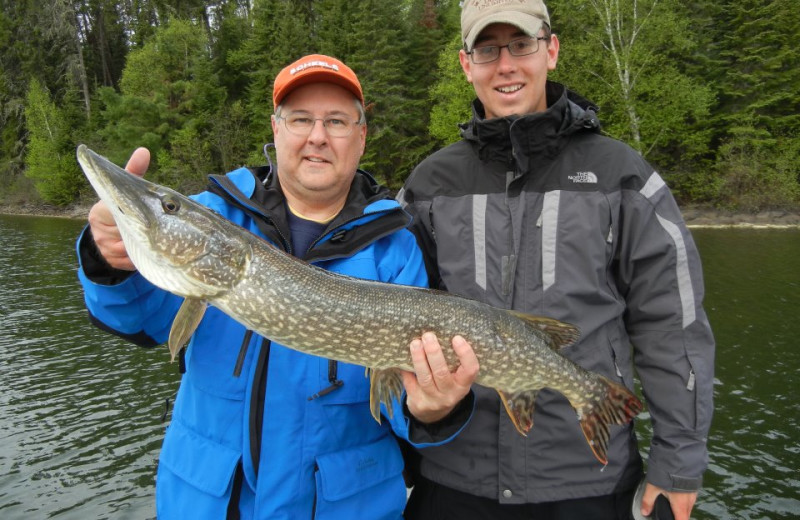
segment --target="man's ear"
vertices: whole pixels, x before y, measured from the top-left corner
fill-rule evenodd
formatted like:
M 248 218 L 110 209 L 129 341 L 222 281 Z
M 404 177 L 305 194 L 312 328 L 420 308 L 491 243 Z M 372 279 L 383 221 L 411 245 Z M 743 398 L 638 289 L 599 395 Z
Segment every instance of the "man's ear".
M 548 70 L 555 70 L 556 68 L 560 46 L 559 40 L 555 34 L 552 34 L 548 43 L 547 51 L 548 57 L 548 62 L 547 66 Z

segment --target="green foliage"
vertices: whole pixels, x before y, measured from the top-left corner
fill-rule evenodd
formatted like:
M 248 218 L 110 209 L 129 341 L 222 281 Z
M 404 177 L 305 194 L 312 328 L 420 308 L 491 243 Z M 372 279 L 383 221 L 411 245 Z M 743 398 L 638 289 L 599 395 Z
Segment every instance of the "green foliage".
M 154 156 L 149 175 L 188 192 L 203 185 L 205 174 L 263 162 L 261 147 L 271 140 L 272 83 L 279 70 L 304 54 L 321 53 L 341 58 L 359 74 L 370 109 L 367 151 L 361 165 L 392 187 L 398 187 L 416 163 L 437 147 L 459 139 L 459 124 L 469 119 L 474 93 L 458 64 L 460 7 L 458 0 L 227 0 L 170 2 L 166 0 L 23 0 L 0 2 L 0 183 L 24 198 L 33 185 L 48 199 L 68 203 L 86 182 L 75 178 L 74 145 L 83 141 L 123 165 L 136 146 L 148 146 Z M 558 69 L 551 76 L 599 105 L 605 132 L 634 146 L 657 166 L 682 202 L 703 202 L 742 208 L 775 207 L 796 204 L 800 151 L 800 57 L 795 45 L 800 33 L 800 12 L 794 0 L 722 0 L 549 0 L 548 5 L 561 48 Z
M 559 1 L 553 15 L 554 31 L 560 36 L 561 50 L 556 78 L 598 104 L 604 129 L 609 135 L 627 142 L 652 161 L 664 165 L 674 165 L 674 159 L 689 155 L 696 156 L 707 150 L 707 136 L 695 127 L 707 118 L 713 99 L 713 93 L 700 78 L 693 77 L 684 69 L 682 57 L 692 53 L 696 45 L 688 23 L 690 17 L 683 4 L 677 0 L 594 0 L 586 2 Z
M 306 18 L 302 16 L 294 2 L 287 2 L 279 0 L 255 0 L 253 4 L 252 20 L 253 28 L 249 38 L 245 40 L 240 50 L 231 53 L 229 63 L 237 69 L 245 71 L 250 80 L 248 88 L 246 107 L 250 124 L 249 144 L 252 150 L 260 150 L 261 145 L 271 140 L 272 135 L 269 116 L 272 112 L 272 87 L 275 76 L 283 67 L 302 56 L 315 50 L 312 44 L 311 29 Z
M 205 32 L 197 30 L 197 24 L 184 20 L 173 20 L 169 25 L 158 29 L 142 47 L 131 51 L 121 79 L 122 94 L 118 94 L 110 89 L 100 89 L 102 105 L 102 124 L 98 134 L 103 138 L 109 157 L 122 163 L 136 146 L 147 146 L 155 159 L 151 172 L 161 167 L 165 172 L 151 174 L 166 184 L 176 187 L 197 187 L 196 177 L 218 169 L 208 137 L 214 124 L 214 115 L 224 109 L 225 91 L 220 85 L 208 52 L 208 43 Z
M 800 203 L 800 186 L 797 179 L 800 174 L 800 142 L 797 138 L 783 139 L 774 139 L 762 129 L 739 127 L 733 134 L 732 138 L 723 144 L 720 149 L 720 160 L 718 164 L 720 182 L 718 199 L 721 205 L 735 209 L 749 211 L 792 207 Z
M 237 101 L 229 105 L 225 105 L 211 118 L 211 129 L 209 135 L 209 142 L 219 155 L 223 171 L 230 171 L 249 162 L 246 158 L 253 150 L 248 141 L 249 130 L 246 109 L 241 101 Z M 264 160 L 260 153 L 260 149 L 256 148 L 257 155 L 251 164 L 259 164 Z
M 458 58 L 458 52 L 461 47 L 460 33 L 453 37 L 440 54 L 437 67 L 439 71 L 439 79 L 430 90 L 430 98 L 433 104 L 430 121 L 429 133 L 443 145 L 452 143 L 460 139 L 460 133 L 458 125 L 469 120 L 471 116 L 471 103 L 475 96 L 474 91 L 466 79 Z
M 98 90 L 99 112 L 98 137 L 102 142 L 103 154 L 116 163 L 124 164 L 132 151 L 139 146 L 149 148 L 154 157 L 167 144 L 170 130 L 170 119 L 167 112 L 162 105 L 151 100 L 131 95 L 119 94 L 109 87 L 105 87 Z
M 372 107 L 371 114 L 368 120 L 369 126 L 366 151 L 362 159 L 362 166 L 374 174 L 383 182 L 398 189 L 411 169 L 405 155 L 415 149 L 416 143 L 411 128 L 414 122 L 408 119 L 409 114 L 419 113 L 412 109 L 408 93 L 409 86 L 404 80 L 408 72 L 402 51 L 397 52 L 397 46 L 403 46 L 403 36 L 406 32 L 398 2 L 390 0 L 369 0 L 362 3 L 362 9 L 387 14 L 379 19 L 361 17 L 354 23 L 354 32 L 360 36 L 356 41 L 354 51 L 347 61 L 359 76 L 367 101 Z
M 75 160 L 70 130 L 64 112 L 55 105 L 46 90 L 37 80 L 32 80 L 26 99 L 25 117 L 29 135 L 26 159 L 27 167 L 26 176 L 32 179 L 38 191 L 45 202 L 57 205 L 67 205 L 75 199 L 84 183 L 84 178 Z
M 201 134 L 196 127 L 190 125 L 176 131 L 172 136 L 169 153 L 163 149 L 158 152 L 157 159 L 159 167 L 150 177 L 155 182 L 170 186 L 179 191 L 190 193 L 200 191 L 206 186 L 206 175 L 217 172 L 211 156 L 211 145 Z

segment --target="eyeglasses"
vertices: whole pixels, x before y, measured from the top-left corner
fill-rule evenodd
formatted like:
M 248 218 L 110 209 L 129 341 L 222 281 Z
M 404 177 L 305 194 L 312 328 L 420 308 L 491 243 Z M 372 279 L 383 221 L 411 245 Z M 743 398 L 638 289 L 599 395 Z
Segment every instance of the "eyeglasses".
M 539 41 L 548 40 L 548 37 L 527 37 L 513 40 L 506 45 L 499 46 L 493 45 L 474 47 L 472 51 L 466 53 L 471 56 L 473 64 L 483 64 L 492 62 L 498 59 L 502 48 L 507 48 L 509 52 L 512 56 L 523 56 L 533 54 L 538 51 Z
M 316 121 L 321 121 L 329 136 L 334 137 L 346 137 L 352 134 L 355 127 L 362 123 L 358 121 L 353 121 L 345 117 L 335 116 L 329 116 L 322 118 L 314 118 L 307 114 L 301 113 L 295 113 L 285 116 L 281 116 L 277 119 L 282 119 L 287 130 L 293 134 L 302 137 L 308 137 L 316 124 Z

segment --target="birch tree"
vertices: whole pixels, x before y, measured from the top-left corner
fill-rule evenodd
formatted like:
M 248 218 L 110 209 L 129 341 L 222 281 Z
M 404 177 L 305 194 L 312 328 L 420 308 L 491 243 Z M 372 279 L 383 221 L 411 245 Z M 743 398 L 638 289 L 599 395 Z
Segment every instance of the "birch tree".
M 695 154 L 707 146 L 706 136 L 696 125 L 707 117 L 713 98 L 711 90 L 701 81 L 686 73 L 686 64 L 691 62 L 695 45 L 689 15 L 678 0 L 565 0 L 556 3 L 551 10 L 552 29 L 560 36 L 561 46 L 557 77 L 600 106 L 600 117 L 608 134 L 627 142 L 648 157 L 667 161 L 667 155 Z

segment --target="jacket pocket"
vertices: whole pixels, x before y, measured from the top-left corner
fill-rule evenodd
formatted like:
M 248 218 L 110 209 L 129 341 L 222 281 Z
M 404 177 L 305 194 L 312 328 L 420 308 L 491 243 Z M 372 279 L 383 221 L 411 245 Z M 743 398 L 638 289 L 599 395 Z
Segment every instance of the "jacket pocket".
M 317 470 L 316 475 L 317 503 L 314 519 L 320 520 L 366 518 L 373 520 L 401 519 L 406 500 L 406 486 L 402 475 L 403 467 L 403 459 L 397 443 L 392 436 L 388 435 L 373 443 L 355 447 L 316 457 Z
M 200 436 L 173 420 L 168 430 L 163 443 L 159 464 L 181 479 L 188 486 L 206 495 L 217 498 L 222 498 L 228 495 L 236 466 L 241 456 L 240 452 Z M 172 483 L 171 488 L 176 489 L 181 487 L 180 483 Z M 181 492 L 181 496 L 191 495 L 188 489 Z M 159 501 L 170 500 L 170 497 L 161 496 Z M 184 504 L 191 510 L 195 509 L 191 504 Z M 159 470 L 158 485 L 162 484 Z M 227 506 L 227 498 L 223 505 Z

